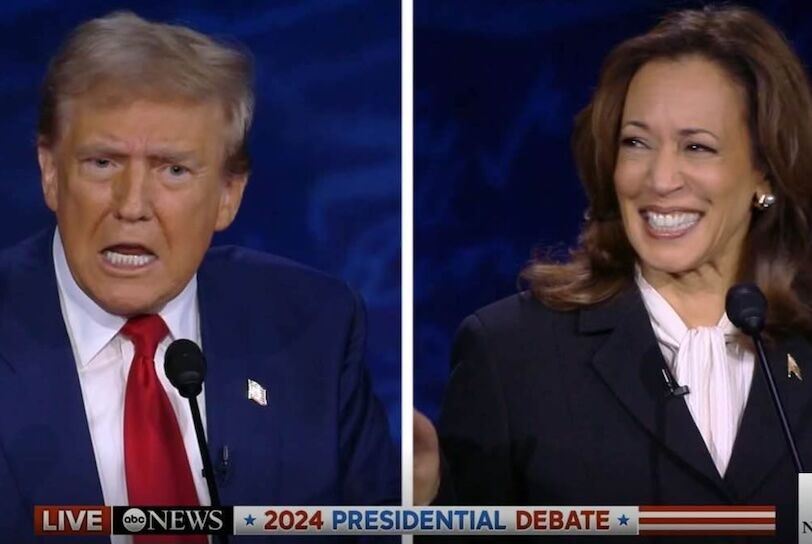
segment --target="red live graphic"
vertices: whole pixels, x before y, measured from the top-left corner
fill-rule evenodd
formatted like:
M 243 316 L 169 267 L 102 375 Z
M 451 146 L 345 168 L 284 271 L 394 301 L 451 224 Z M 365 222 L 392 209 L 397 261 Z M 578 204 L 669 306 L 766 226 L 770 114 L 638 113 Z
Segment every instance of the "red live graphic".
M 34 530 L 36 535 L 111 535 L 111 507 L 103 506 L 83 506 L 79 505 L 61 506 L 34 506 Z

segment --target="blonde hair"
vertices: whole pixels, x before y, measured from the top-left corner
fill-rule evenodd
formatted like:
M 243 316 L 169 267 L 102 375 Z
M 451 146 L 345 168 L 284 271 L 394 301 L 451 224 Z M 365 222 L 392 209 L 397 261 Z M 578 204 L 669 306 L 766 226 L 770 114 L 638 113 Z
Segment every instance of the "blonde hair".
M 122 11 L 85 22 L 72 31 L 64 45 L 50 63 L 44 81 L 38 126 L 38 136 L 42 144 L 51 145 L 58 141 L 62 111 L 66 102 L 101 86 L 109 86 L 126 96 L 194 99 L 219 101 L 223 106 L 228 124 L 226 170 L 236 174 L 247 173 L 250 167 L 246 140 L 252 120 L 254 106 L 252 58 L 248 52 L 236 46 L 219 42 L 201 33 L 186 27 L 147 21 L 131 12 Z

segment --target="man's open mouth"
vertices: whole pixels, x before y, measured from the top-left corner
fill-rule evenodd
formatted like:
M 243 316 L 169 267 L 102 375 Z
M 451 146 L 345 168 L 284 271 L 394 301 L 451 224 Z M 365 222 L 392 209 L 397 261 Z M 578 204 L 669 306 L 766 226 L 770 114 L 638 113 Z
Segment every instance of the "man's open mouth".
M 104 259 L 110 264 L 117 267 L 132 268 L 136 268 L 145 266 L 156 260 L 157 256 L 144 246 L 136 244 L 118 244 L 105 248 L 101 253 Z

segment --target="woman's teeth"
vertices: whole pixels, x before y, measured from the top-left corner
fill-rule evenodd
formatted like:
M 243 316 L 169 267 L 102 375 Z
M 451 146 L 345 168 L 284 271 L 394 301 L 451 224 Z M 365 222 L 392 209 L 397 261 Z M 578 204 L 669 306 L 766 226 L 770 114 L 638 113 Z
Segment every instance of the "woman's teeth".
M 664 214 L 664 213 L 648 212 L 644 215 L 648 223 L 653 229 L 664 231 L 679 231 L 689 228 L 698 222 L 700 218 L 700 214 L 695 212 L 681 212 Z
M 131 255 L 118 253 L 114 251 L 108 250 L 103 252 L 104 258 L 110 263 L 116 266 L 137 267 L 141 267 L 150 263 L 156 259 L 156 255 Z

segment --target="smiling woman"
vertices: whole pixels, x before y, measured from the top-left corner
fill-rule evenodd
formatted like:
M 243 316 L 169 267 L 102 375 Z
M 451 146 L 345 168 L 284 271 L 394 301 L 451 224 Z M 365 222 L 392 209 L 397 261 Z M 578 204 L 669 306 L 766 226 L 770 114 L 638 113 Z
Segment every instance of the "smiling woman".
M 700 56 L 687 56 L 672 60 L 648 62 L 638 71 L 629 84 L 621 120 L 620 143 L 614 174 L 615 188 L 624 229 L 637 256 L 642 275 L 663 293 L 688 326 L 716 326 L 722 313 L 720 300 L 715 300 L 714 312 L 707 312 L 706 299 L 681 295 L 673 291 L 679 285 L 700 285 L 721 295 L 738 275 L 738 268 L 750 224 L 754 199 L 771 191 L 766 176 L 756 163 L 747 122 L 746 94 L 718 65 Z M 676 274 L 681 277 L 678 283 L 669 278 Z
M 779 541 L 795 542 L 797 509 L 795 470 L 770 406 L 763 376 L 755 374 L 754 352 L 725 315 L 725 295 L 736 282 L 753 281 L 766 293 L 770 307 L 767 329 L 774 374 L 786 374 L 788 360 L 808 369 L 812 363 L 812 267 L 809 219 L 812 212 L 812 158 L 800 150 L 812 149 L 812 96 L 803 67 L 781 34 L 759 14 L 741 7 L 712 7 L 671 13 L 649 32 L 621 43 L 608 55 L 592 100 L 576 119 L 572 148 L 589 203 L 578 244 L 567 261 L 535 260 L 521 273 L 529 290 L 480 309 L 462 323 L 453 348 L 453 368 L 436 434 L 429 420 L 417 414 L 415 421 L 415 496 L 418 501 L 469 504 L 776 504 Z M 783 378 L 779 386 L 796 406 L 790 416 L 804 454 L 812 455 L 811 423 L 800 418 L 812 399 L 812 385 Z
M 574 156 L 589 202 L 586 221 L 570 262 L 558 264 L 538 260 L 522 272 L 537 297 L 556 308 L 569 309 L 606 300 L 620 292 L 639 264 L 655 274 L 657 268 L 680 275 L 689 284 L 700 275 L 713 284 L 721 273 L 726 280 L 712 290 L 714 313 L 722 314 L 725 281 L 749 279 L 757 282 L 770 299 L 769 332 L 812 330 L 812 319 L 806 298 L 812 293 L 812 277 L 800 273 L 809 258 L 809 221 L 812 192 L 812 157 L 799 151 L 812 141 L 812 103 L 807 76 L 800 62 L 778 30 L 752 10 L 711 8 L 701 11 L 675 12 L 648 33 L 623 42 L 612 51 L 604 63 L 599 84 L 589 105 L 578 115 L 573 136 Z M 683 239 L 675 224 L 695 219 L 700 212 L 696 228 L 685 230 Z M 656 213 L 678 211 L 682 206 L 694 216 Z M 765 214 L 758 203 L 767 201 L 775 205 Z M 687 298 L 697 305 L 704 305 L 703 299 Z M 723 269 L 709 276 L 702 271 Z

